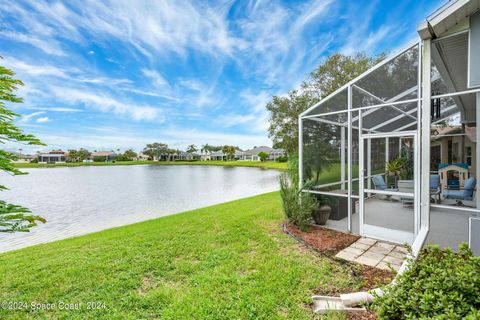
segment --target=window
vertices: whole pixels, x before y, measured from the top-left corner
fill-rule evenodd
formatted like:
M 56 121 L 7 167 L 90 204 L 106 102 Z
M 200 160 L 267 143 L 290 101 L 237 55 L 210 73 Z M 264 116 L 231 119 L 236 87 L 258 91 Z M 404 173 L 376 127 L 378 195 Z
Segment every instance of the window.
M 472 149 L 469 145 L 467 148 L 466 146 L 466 161 L 469 167 L 472 165 Z
M 452 163 L 453 161 L 453 153 L 452 140 L 448 140 L 448 163 Z
M 459 144 L 457 143 L 453 143 L 453 152 L 452 150 L 453 155 L 452 158 L 453 162 L 458 163 L 456 162 L 461 162 L 461 160 L 459 156 Z

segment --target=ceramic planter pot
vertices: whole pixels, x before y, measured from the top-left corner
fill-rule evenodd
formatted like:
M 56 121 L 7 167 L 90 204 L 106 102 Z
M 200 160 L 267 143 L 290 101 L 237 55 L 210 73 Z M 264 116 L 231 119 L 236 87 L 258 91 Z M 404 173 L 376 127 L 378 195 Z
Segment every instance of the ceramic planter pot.
M 332 210 L 330 206 L 326 205 L 323 205 L 318 208 L 312 211 L 312 217 L 316 224 L 319 225 L 325 225 L 330 216 L 331 210 Z

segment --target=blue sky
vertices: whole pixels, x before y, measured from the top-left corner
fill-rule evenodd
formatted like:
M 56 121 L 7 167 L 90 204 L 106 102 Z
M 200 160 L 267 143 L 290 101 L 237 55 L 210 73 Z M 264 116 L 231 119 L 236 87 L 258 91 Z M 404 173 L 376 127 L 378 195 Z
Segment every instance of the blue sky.
M 17 122 L 23 129 L 38 136 L 52 148 L 127 149 L 141 150 L 146 143 L 157 141 L 167 143 L 173 148 L 183 148 L 189 144 L 232 144 L 247 148 L 256 145 L 272 145 L 267 135 L 268 117 L 264 107 L 273 94 L 281 95 L 298 86 L 316 66 L 332 53 L 339 52 L 351 54 L 361 50 L 373 55 L 383 51 L 392 52 L 417 39 L 416 25 L 445 1 L 420 0 L 346 1 L 321 0 L 301 1 L 135 1 L 128 0 L 84 1 L 18 1 L 0 0 L 0 55 L 5 57 L 0 63 L 14 70 L 26 85 L 18 92 L 25 100 L 24 105 L 11 105 L 24 116 Z

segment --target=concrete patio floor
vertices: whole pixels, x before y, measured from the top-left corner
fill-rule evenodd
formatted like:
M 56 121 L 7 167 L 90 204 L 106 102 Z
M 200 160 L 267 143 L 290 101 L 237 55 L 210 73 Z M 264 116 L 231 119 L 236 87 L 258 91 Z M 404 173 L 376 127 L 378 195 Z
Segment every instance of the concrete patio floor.
M 454 210 L 458 207 L 452 205 L 451 209 L 435 208 L 431 206 L 430 223 L 430 230 L 426 242 L 427 243 L 440 245 L 442 248 L 449 247 L 456 249 L 461 242 L 468 242 L 469 217 L 475 216 L 475 214 L 467 211 Z M 409 231 L 413 230 L 413 208 L 403 206 L 401 202 L 389 199 L 372 197 L 365 200 L 365 223 L 376 226 L 402 231 Z M 347 231 L 347 217 L 340 220 L 328 220 L 325 227 L 341 231 Z M 352 233 L 359 234 L 359 223 L 358 204 L 357 207 L 357 212 L 352 215 Z

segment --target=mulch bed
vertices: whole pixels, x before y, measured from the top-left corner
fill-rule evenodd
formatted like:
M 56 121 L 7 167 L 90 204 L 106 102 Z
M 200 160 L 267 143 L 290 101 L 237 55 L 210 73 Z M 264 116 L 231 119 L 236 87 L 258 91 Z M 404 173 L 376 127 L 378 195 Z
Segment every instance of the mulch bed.
M 310 226 L 307 231 L 302 231 L 297 227 L 290 223 L 285 223 L 284 230 L 317 252 L 324 253 L 329 256 L 333 256 L 340 251 L 359 239 L 359 236 L 336 231 L 318 226 Z M 352 271 L 353 275 L 361 280 L 362 284 L 359 291 L 368 291 L 380 287 L 389 283 L 394 279 L 395 273 L 388 271 L 366 266 L 352 266 Z M 368 311 L 359 313 L 349 313 L 346 319 L 353 320 L 369 320 L 376 319 L 375 312 L 369 309 Z M 354 292 L 353 288 L 339 292 L 336 287 L 324 287 L 315 291 L 315 294 L 322 295 L 337 296 L 340 294 Z
M 292 234 L 296 237 L 302 240 L 317 251 L 324 253 L 334 254 L 347 247 L 359 239 L 360 237 L 350 234 L 335 231 L 318 226 L 310 226 L 306 232 L 302 231 L 296 226 L 288 222 L 285 226 L 286 231 Z

